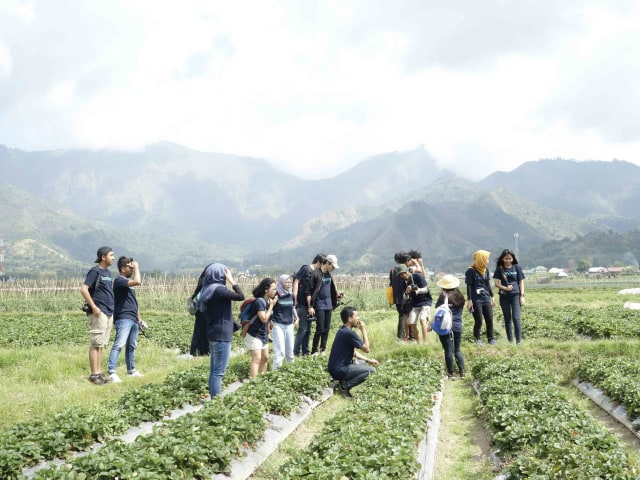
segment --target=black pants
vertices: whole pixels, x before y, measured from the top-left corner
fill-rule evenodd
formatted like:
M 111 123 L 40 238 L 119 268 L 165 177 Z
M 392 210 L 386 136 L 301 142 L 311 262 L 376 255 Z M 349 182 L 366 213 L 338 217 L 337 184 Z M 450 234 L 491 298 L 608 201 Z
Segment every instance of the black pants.
M 324 352 L 326 348 L 331 321 L 332 310 L 316 310 L 316 328 L 313 339 L 312 350 L 311 354 L 318 352 L 318 345 L 320 352 Z
M 480 339 L 483 317 L 486 324 L 486 330 L 487 340 L 490 341 L 494 339 L 492 304 L 483 304 L 479 305 L 473 302 L 473 314 L 474 322 L 473 333 L 476 340 Z

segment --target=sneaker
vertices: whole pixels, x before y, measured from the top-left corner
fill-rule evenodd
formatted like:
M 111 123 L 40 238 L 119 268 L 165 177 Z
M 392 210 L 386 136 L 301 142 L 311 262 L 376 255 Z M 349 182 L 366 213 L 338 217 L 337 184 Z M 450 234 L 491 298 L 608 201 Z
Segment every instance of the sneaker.
M 139 371 L 135 370 L 132 372 L 127 374 L 128 377 L 141 377 L 143 376 Z
M 119 383 L 122 381 L 118 375 L 116 375 L 118 374 L 114 372 L 109 374 L 109 381 L 113 383 Z
M 482 340 L 480 339 L 476 339 L 476 342 L 475 343 L 479 346 L 483 346 L 484 344 Z
M 326 356 L 326 352 L 325 351 L 321 351 L 320 354 L 320 356 Z
M 346 399 L 353 399 L 353 397 L 349 390 L 344 388 L 340 385 L 338 385 L 337 392 Z
M 463 371 L 461 371 L 460 374 L 460 378 L 464 378 L 466 377 L 466 373 Z
M 496 340 L 493 339 L 489 341 L 490 346 L 491 345 L 495 345 L 497 344 Z
M 451 381 L 455 381 L 456 379 L 454 374 L 452 373 L 450 374 L 448 374 L 448 379 Z
M 88 380 L 92 383 L 96 385 L 105 385 L 107 382 L 101 374 L 93 374 L 88 377 Z
M 183 360 L 190 360 L 194 358 L 194 356 L 190 354 L 186 353 L 184 354 L 178 355 L 177 358 Z

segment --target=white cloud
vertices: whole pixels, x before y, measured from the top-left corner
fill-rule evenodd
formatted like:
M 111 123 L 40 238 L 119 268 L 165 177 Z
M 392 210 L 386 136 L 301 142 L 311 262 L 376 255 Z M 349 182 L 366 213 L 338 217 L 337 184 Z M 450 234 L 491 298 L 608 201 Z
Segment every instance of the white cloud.
M 635 128 L 640 119 L 640 32 L 640 10 L 635 2 L 578 1 L 552 2 L 487 1 L 359 1 L 303 3 L 283 0 L 224 2 L 194 0 L 178 5 L 148 1 L 77 1 L 65 4 L 10 2 L 0 15 L 0 143 L 23 149 L 82 147 L 134 148 L 165 139 L 198 149 L 266 158 L 293 173 L 313 177 L 337 174 L 367 156 L 423 146 L 443 165 L 475 179 L 497 169 L 509 170 L 526 161 L 547 157 L 583 159 L 626 159 L 640 164 L 640 139 Z

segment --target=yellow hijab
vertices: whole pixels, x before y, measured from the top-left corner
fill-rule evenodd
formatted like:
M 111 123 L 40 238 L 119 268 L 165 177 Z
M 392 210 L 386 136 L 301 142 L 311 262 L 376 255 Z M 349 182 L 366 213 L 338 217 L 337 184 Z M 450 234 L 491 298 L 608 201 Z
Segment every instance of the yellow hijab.
M 484 276 L 489 262 L 490 252 L 485 250 L 479 250 L 473 253 L 473 259 L 474 263 L 470 267 L 474 268 L 482 276 Z

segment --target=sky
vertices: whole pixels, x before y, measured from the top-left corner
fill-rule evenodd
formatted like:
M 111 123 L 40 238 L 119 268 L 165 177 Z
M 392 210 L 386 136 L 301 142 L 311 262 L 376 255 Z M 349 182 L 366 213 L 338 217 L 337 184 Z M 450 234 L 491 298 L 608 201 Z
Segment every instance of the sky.
M 0 0 L 0 144 L 24 150 L 91 148 L 139 149 L 164 140 L 200 150 L 261 158 L 301 178 L 331 178 L 372 155 L 423 148 L 443 167 L 471 179 L 480 179 L 497 170 L 510 171 L 525 162 L 546 158 L 585 160 L 623 160 L 640 163 L 640 1 L 541 0 L 400 0 L 246 1 L 184 0 L 176 3 L 163 0 Z

